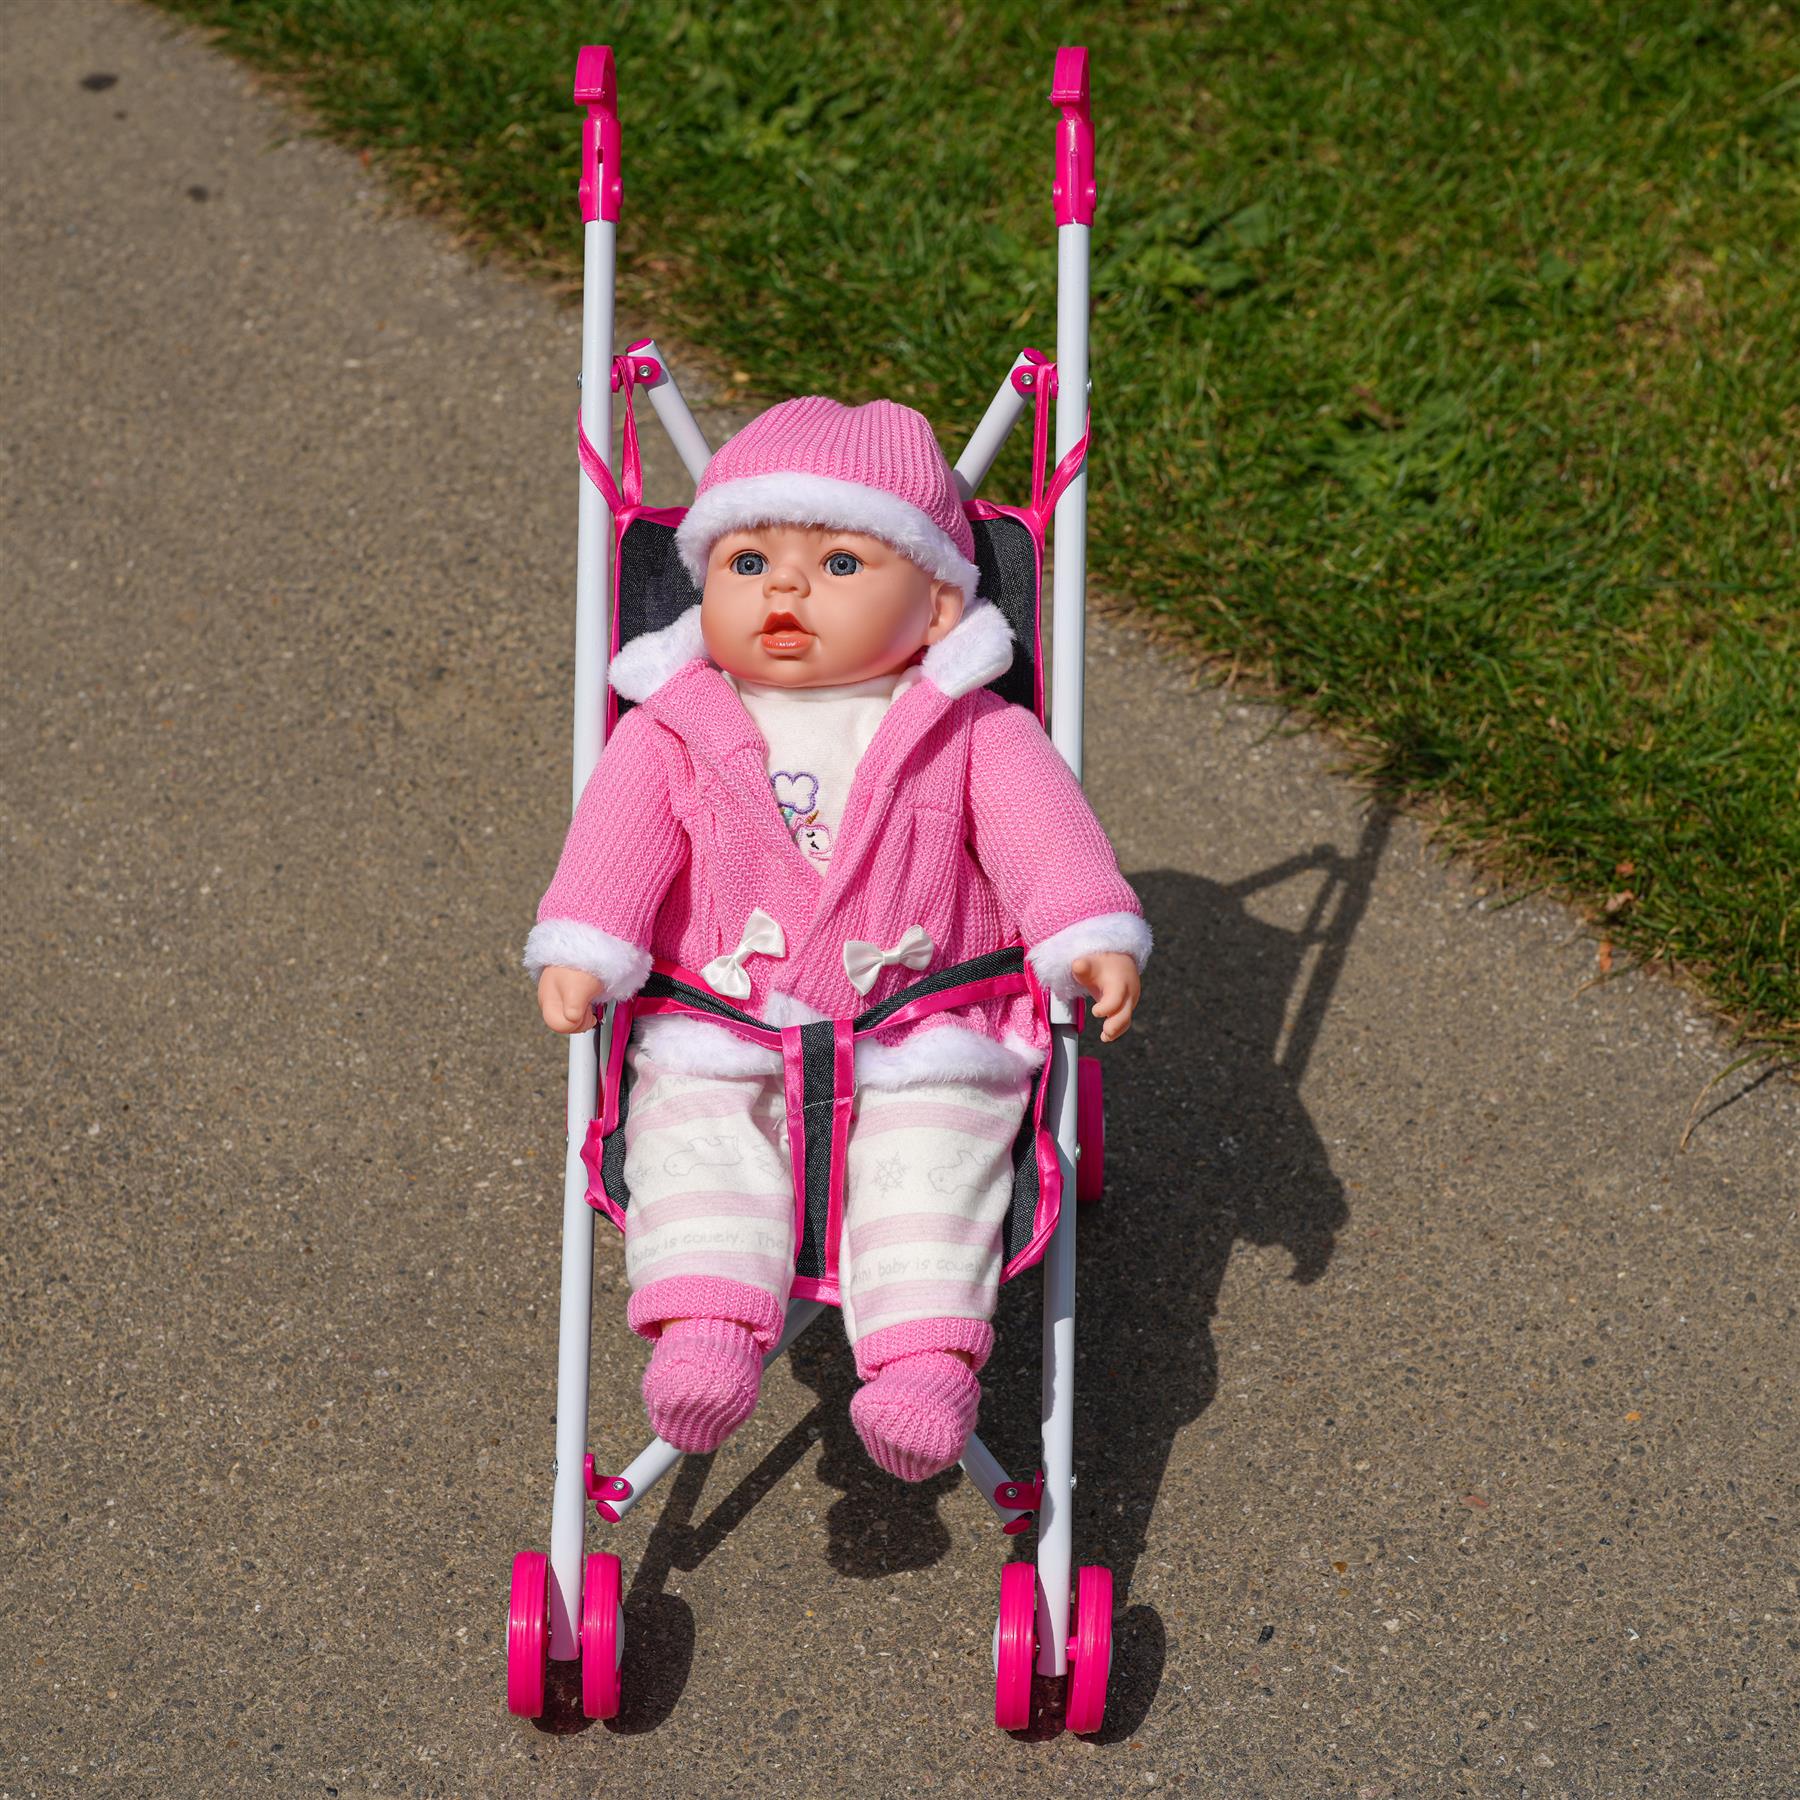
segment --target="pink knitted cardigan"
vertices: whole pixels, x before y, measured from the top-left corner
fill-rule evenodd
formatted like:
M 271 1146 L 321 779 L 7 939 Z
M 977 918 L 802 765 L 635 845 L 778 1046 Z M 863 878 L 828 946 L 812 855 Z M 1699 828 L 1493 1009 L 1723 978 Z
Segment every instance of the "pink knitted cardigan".
M 752 990 L 735 1004 L 776 1025 L 855 1015 L 926 973 L 1022 939 L 1040 983 L 1068 1000 L 1079 996 L 1070 965 L 1084 953 L 1123 950 L 1143 965 L 1151 944 L 1142 909 L 1080 787 L 1029 710 L 1005 702 L 985 687 L 1012 662 L 1011 630 L 995 607 L 980 602 L 924 657 L 921 679 L 894 700 L 857 768 L 829 864 L 822 870 L 791 840 L 766 774 L 766 745 L 731 687 L 705 654 L 697 605 L 669 627 L 631 643 L 611 664 L 612 687 L 636 704 L 615 729 L 582 795 L 523 958 L 533 977 L 546 965 L 580 968 L 600 981 L 608 1001 L 635 994 L 656 955 L 694 971 L 741 945 L 750 915 L 759 909 L 781 925 L 783 953 L 752 952 L 741 963 Z M 1026 995 L 944 1012 L 867 1038 L 857 1048 L 856 1078 L 874 1087 L 1011 1076 L 1040 1063 L 1047 1038 Z M 640 1019 L 638 1039 L 663 1061 L 700 1073 L 775 1072 L 779 1058 L 699 1018 Z M 932 940 L 926 970 L 883 966 L 866 995 L 851 985 L 843 960 L 846 941 L 893 947 L 917 924 Z

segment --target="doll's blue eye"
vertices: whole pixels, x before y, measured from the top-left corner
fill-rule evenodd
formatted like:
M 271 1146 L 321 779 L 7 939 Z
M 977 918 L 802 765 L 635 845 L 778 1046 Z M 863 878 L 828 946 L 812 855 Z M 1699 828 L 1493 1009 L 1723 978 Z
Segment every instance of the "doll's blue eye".
M 835 576 L 847 576 L 855 574 L 862 566 L 860 559 L 850 553 L 838 552 L 827 558 L 826 565 L 827 571 Z
M 760 552 L 740 552 L 732 558 L 730 566 L 732 571 L 742 576 L 753 576 L 763 573 L 766 568 L 766 560 Z

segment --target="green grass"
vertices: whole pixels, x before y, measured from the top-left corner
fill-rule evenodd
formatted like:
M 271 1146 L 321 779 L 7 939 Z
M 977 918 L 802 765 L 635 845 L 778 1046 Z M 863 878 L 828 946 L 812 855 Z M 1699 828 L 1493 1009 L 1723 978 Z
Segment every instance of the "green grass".
M 1019 0 L 949 6 L 493 4 L 472 0 L 167 0 L 250 61 L 297 77 L 321 119 L 509 251 L 573 278 L 578 269 L 570 82 L 577 44 L 607 37 L 619 52 L 625 140 L 621 296 L 671 336 L 712 347 L 751 398 L 824 389 L 850 401 L 884 393 L 924 408 L 954 448 L 1019 345 L 1055 337 L 1047 72 L 1059 40 L 1091 45 L 1100 146 L 1095 259 L 1093 578 L 1201 650 L 1253 671 L 1350 741 L 1387 791 L 1428 800 L 1449 831 L 1513 877 L 1575 896 L 1626 954 L 1680 964 L 1743 1029 L 1788 1052 L 1800 1047 L 1800 487 L 1800 20 L 1766 3 L 1555 4 L 1550 0 L 1049 8 Z M 1025 452 L 1013 448 L 990 491 L 1019 488 Z

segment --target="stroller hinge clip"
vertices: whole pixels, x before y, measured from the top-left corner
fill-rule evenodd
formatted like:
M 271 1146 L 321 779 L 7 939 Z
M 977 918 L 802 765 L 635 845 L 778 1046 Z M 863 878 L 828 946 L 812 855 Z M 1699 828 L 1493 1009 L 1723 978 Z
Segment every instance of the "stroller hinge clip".
M 994 1499 L 997 1506 L 1026 1512 L 1035 1512 L 1042 1502 L 1044 1472 L 1039 1468 L 1029 1483 L 1013 1481 L 1003 1482 L 995 1488 Z M 1024 1520 L 1015 1521 L 1008 1529 L 1023 1528 Z
M 623 1476 L 598 1477 L 594 1456 L 590 1452 L 584 1459 L 584 1487 L 598 1514 L 606 1522 L 617 1523 L 621 1516 L 611 1503 L 631 1500 L 634 1490 L 631 1482 Z

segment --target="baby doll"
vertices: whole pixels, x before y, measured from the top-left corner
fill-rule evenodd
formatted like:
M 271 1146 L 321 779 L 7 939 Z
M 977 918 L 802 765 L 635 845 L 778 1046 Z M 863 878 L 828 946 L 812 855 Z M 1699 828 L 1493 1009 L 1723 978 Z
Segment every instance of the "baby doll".
M 987 690 L 1013 657 L 1008 624 L 978 593 L 973 538 L 951 471 L 921 413 L 881 399 L 855 408 L 813 395 L 771 407 L 714 454 L 675 541 L 704 598 L 671 626 L 636 640 L 611 662 L 611 685 L 631 702 L 583 793 L 525 953 L 547 1024 L 565 1034 L 591 1028 L 596 1003 L 633 996 L 658 956 L 692 971 L 743 1010 L 776 1027 L 853 1016 L 930 972 L 1022 940 L 1040 984 L 1067 1000 L 1089 995 L 1107 1041 L 1128 1029 L 1151 939 L 1141 908 L 1079 786 L 1031 713 Z M 837 1279 L 860 1386 L 850 1413 L 869 1455 L 898 1478 L 919 1481 L 955 1463 L 974 1424 L 992 1329 L 1016 1139 L 1048 1035 L 1026 995 L 959 1006 L 858 1040 Z M 637 1018 L 626 1054 L 631 1083 L 626 1129 L 628 1323 L 655 1344 L 644 1380 L 645 1405 L 657 1433 L 683 1451 L 712 1451 L 753 1412 L 763 1356 L 779 1337 L 794 1270 L 795 1212 L 781 1057 L 695 1015 Z

